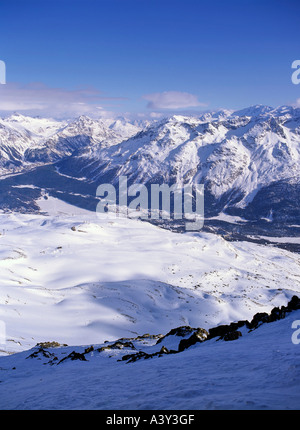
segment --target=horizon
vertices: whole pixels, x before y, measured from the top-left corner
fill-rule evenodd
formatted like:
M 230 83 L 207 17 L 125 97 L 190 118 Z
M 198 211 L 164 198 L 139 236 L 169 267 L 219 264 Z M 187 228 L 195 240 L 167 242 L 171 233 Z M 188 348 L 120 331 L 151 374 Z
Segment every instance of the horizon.
M 253 104 L 255 105 L 245 106 L 240 109 L 230 109 L 224 108 L 207 110 L 200 112 L 174 112 L 162 113 L 151 117 L 151 113 L 143 115 L 128 113 L 115 113 L 111 112 L 111 116 L 97 116 L 92 112 L 84 113 L 80 113 L 66 117 L 66 116 L 45 115 L 25 113 L 16 111 L 0 112 L 0 119 L 4 121 L 12 117 L 20 117 L 34 119 L 44 119 L 56 121 L 74 121 L 81 117 L 84 117 L 95 121 L 102 120 L 112 121 L 123 120 L 128 122 L 145 121 L 152 122 L 161 121 L 175 117 L 183 117 L 200 118 L 205 115 L 220 113 L 228 113 L 229 115 L 236 114 L 240 116 L 240 112 L 254 108 L 268 108 L 271 110 L 267 113 L 275 112 L 283 108 L 287 108 L 293 110 L 300 109 L 300 106 L 296 105 L 286 105 L 272 106 L 260 104 Z

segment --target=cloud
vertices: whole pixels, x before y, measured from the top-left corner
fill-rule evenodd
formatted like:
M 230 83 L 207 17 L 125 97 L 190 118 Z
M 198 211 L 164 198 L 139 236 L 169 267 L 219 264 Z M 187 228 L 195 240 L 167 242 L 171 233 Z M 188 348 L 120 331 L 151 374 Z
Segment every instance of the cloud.
M 58 88 L 51 88 L 41 83 L 32 83 L 25 85 L 21 85 L 17 83 L 8 83 L 0 86 L 0 113 L 4 113 L 18 112 L 29 115 L 37 115 L 58 118 L 68 118 L 83 114 L 102 116 L 106 116 L 109 112 L 101 104 L 124 99 L 115 97 L 106 97 L 97 90 L 93 88 L 69 90 Z
M 142 98 L 148 101 L 147 108 L 152 109 L 167 109 L 171 110 L 175 109 L 184 109 L 194 107 L 205 106 L 204 103 L 199 102 L 197 96 L 186 92 L 172 91 L 167 91 L 160 93 L 156 93 L 145 95 Z

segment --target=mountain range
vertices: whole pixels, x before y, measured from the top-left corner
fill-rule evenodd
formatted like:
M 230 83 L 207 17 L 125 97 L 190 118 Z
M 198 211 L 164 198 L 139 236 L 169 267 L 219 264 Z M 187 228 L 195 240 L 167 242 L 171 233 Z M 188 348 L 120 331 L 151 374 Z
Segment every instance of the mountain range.
M 205 228 L 236 237 L 241 234 L 298 235 L 300 221 L 300 163 L 300 109 L 289 106 L 273 107 L 258 105 L 237 111 L 225 110 L 204 113 L 200 116 L 189 116 L 175 115 L 152 121 L 132 121 L 125 118 L 109 119 L 94 119 L 84 116 L 67 121 L 60 121 L 44 118 L 33 118 L 15 114 L 0 120 L 0 164 L 1 168 L 0 185 L 0 209 L 7 211 L 16 210 L 20 212 L 41 212 L 37 200 L 50 195 L 80 207 L 94 211 L 97 205 L 96 190 L 100 183 L 117 183 L 120 176 L 127 176 L 129 184 L 140 183 L 147 185 L 155 184 L 204 184 L 205 212 Z M 163 226 L 181 229 L 180 223 L 160 221 Z

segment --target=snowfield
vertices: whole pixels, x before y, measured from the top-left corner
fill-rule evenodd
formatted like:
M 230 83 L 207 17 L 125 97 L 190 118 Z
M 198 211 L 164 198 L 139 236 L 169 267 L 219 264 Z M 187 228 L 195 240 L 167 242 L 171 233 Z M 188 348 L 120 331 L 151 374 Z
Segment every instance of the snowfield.
M 233 342 L 211 340 L 191 347 L 183 352 L 130 363 L 122 362 L 119 350 L 95 350 L 94 345 L 104 346 L 121 338 L 135 338 L 144 334 L 164 335 L 175 327 L 186 326 L 208 328 L 244 319 L 250 320 L 258 312 L 269 312 L 276 306 L 286 305 L 293 295 L 300 295 L 300 255 L 282 249 L 244 242 L 228 242 L 218 235 L 200 232 L 181 234 L 162 229 L 146 222 L 124 218 L 112 218 L 75 208 L 49 196 L 38 202 L 44 215 L 9 213 L 1 213 L 0 248 L 0 328 L 5 331 L 5 343 L 2 338 L 0 364 L 0 409 L 286 409 L 299 408 L 300 384 L 299 346 L 292 342 L 292 322 L 300 318 L 300 311 L 295 311 L 283 320 L 263 325 L 253 332 L 243 331 L 243 336 Z M 59 365 L 50 361 L 55 354 L 60 361 L 74 351 L 80 352 L 93 344 L 86 361 L 63 360 Z M 135 343 L 135 348 L 158 352 L 153 339 L 146 336 Z M 52 341 L 69 346 L 47 349 L 46 356 L 37 352 L 36 343 Z M 172 349 L 171 339 L 160 345 Z
M 1 274 L 0 293 L 0 320 L 5 321 L 7 342 L 1 346 L 2 353 L 10 353 L 30 348 L 38 342 L 53 340 L 70 345 L 97 343 L 133 335 L 167 332 L 174 327 L 184 325 L 205 328 L 241 319 L 250 318 L 257 312 L 264 311 L 269 312 L 273 307 L 282 305 L 294 295 L 300 293 L 300 255 L 276 248 L 244 242 L 227 242 L 217 235 L 201 232 L 181 234 L 161 229 L 146 222 L 124 218 L 109 219 L 102 215 L 82 211 L 50 197 L 40 204 L 53 215 L 1 214 L 0 259 Z

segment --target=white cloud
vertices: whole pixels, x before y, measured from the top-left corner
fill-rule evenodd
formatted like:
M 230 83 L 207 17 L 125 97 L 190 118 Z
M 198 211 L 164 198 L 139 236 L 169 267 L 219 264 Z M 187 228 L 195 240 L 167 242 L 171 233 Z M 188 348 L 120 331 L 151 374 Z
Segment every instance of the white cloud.
M 86 89 L 67 90 L 60 88 L 52 88 L 40 83 L 33 83 L 25 85 L 21 85 L 16 83 L 9 83 L 0 86 L 0 113 L 20 112 L 24 114 L 46 116 L 64 118 L 72 117 L 83 114 L 102 116 L 110 114 L 101 104 L 106 101 L 119 100 L 122 98 L 105 97 L 97 90 L 92 88 Z
M 157 119 L 162 117 L 164 115 L 161 113 L 156 112 L 152 112 L 149 114 L 150 118 L 152 118 Z
M 145 95 L 144 94 L 143 98 L 148 101 L 147 107 L 150 109 L 171 109 L 169 110 L 178 109 L 184 109 L 194 107 L 205 106 L 205 104 L 198 101 L 197 96 L 186 92 L 172 91 L 166 91 L 161 93 L 156 93 Z

